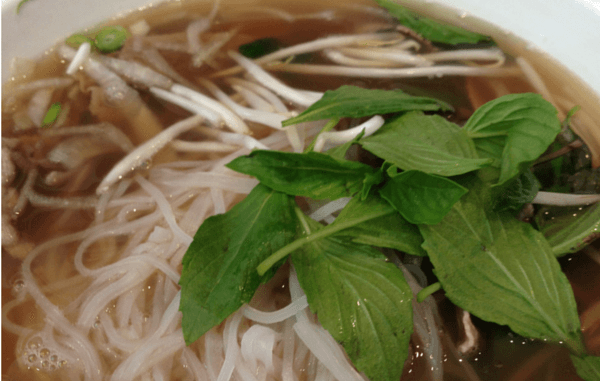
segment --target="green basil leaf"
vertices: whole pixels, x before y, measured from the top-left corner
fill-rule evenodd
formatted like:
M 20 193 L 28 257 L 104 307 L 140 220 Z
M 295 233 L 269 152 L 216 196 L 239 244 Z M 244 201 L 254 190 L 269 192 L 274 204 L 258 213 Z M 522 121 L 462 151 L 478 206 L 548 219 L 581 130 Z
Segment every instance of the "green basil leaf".
M 496 186 L 499 186 L 514 178 L 525 171 L 552 143 L 561 129 L 561 123 L 557 116 L 557 112 L 553 105 L 543 99 L 540 95 L 531 93 L 512 94 L 501 97 L 487 103 L 477 109 L 464 126 L 464 130 L 474 141 L 480 156 L 494 159 L 495 163 L 501 170 Z
M 511 181 L 507 182 L 504 186 L 495 189 L 498 196 L 494 207 L 498 210 L 507 210 L 518 211 L 522 208 L 524 204 L 529 203 L 533 200 L 540 189 L 541 184 L 530 169 L 528 169 Z
M 327 237 L 304 246 L 299 250 L 293 253 L 291 257 L 301 285 L 306 294 L 311 310 L 317 314 L 320 323 L 344 348 L 355 367 L 374 381 L 396 381 L 400 379 L 404 363 L 408 355 L 408 347 L 413 328 L 412 317 L 411 291 L 400 270 L 392 264 L 386 262 L 386 258 L 377 250 L 368 246 L 351 243 L 331 237 Z M 308 228 L 307 234 L 319 229 L 319 224 L 306 217 L 305 223 Z
M 556 256 L 561 256 L 570 253 L 575 253 L 600 236 L 600 203 L 596 203 L 586 207 L 548 207 L 542 209 L 536 218 L 537 225 L 546 238 Z
M 276 51 L 280 49 L 283 45 L 280 41 L 275 38 L 271 37 L 262 38 L 239 46 L 238 51 L 246 57 L 250 58 L 255 59 Z
M 440 23 L 429 18 L 420 15 L 402 6 L 391 0 L 375 0 L 379 5 L 383 7 L 403 25 L 411 29 L 430 41 L 448 44 L 474 44 L 491 40 L 491 38 L 481 34 L 468 31 L 459 27 Z
M 226 213 L 208 218 L 200 227 L 182 261 L 183 267 L 180 281 L 181 289 L 181 300 L 180 309 L 183 313 L 182 326 L 186 343 L 190 344 L 250 300 L 258 286 L 271 277 L 272 272 L 260 277 L 256 271 L 256 266 L 273 252 L 284 246 L 292 240 L 296 233 L 297 220 L 293 209 L 295 204 L 293 198 L 258 184 L 246 198 Z
M 444 177 L 429 174 L 419 171 L 411 170 L 400 173 L 388 181 L 379 191 L 380 195 L 386 200 L 409 222 L 415 224 L 438 224 L 452 207 L 468 190 L 455 182 Z
M 439 225 L 419 225 L 424 241 L 423 247 L 434 265 L 434 271 L 449 299 L 455 304 L 484 320 L 508 326 L 515 332 L 526 337 L 565 343 L 572 353 L 579 354 L 585 353 L 574 295 L 569 283 L 545 238 L 528 224 L 520 222 L 508 213 L 487 210 L 489 191 L 478 181 L 470 190 L 452 209 Z
M 460 127 L 437 115 L 427 116 L 419 112 L 411 112 L 386 123 L 381 129 L 371 136 L 361 140 L 362 147 L 379 157 L 404 170 L 418 170 L 443 176 L 452 176 L 466 173 L 489 165 L 492 161 L 491 159 L 479 158 L 473 142 Z
M 600 380 L 600 357 L 596 356 L 587 356 L 579 357 L 571 354 L 571 358 L 576 369 L 577 373 L 579 377 L 586 381 L 596 381 Z
M 331 118 L 352 117 L 354 118 L 399 112 L 404 112 L 417 110 L 426 111 L 444 111 L 453 110 L 452 106 L 442 101 L 433 98 L 412 96 L 399 90 L 364 89 L 359 87 L 345 85 L 335 90 L 329 90 L 325 92 L 321 99 L 316 102 L 299 115 L 281 122 L 283 126 L 287 126 L 300 123 Z
M 309 197 L 315 199 L 334 199 L 353 195 L 362 189 L 368 175 L 373 175 L 376 171 L 368 165 L 356 162 L 337 160 L 326 154 L 313 152 L 303 154 L 272 151 L 255 150 L 249 155 L 240 157 L 227 164 L 230 169 L 256 177 L 261 183 L 275 190 L 291 195 Z
M 364 200 L 360 200 L 356 197 L 352 199 L 340 213 L 332 225 L 348 224 L 372 213 L 377 213 L 377 217 L 359 223 L 340 231 L 333 236 L 337 237 L 345 237 L 353 242 L 394 249 L 414 255 L 425 256 L 425 252 L 421 247 L 423 239 L 416 225 L 411 224 L 392 208 L 390 204 L 376 196 L 372 196 Z
M 332 224 L 326 226 L 311 234 L 302 236 L 279 250 L 263 261 L 257 268 L 258 274 L 263 274 L 268 270 L 276 263 L 286 257 L 291 253 L 303 246 L 326 237 L 335 235 L 347 229 L 360 226 L 388 215 L 397 213 L 389 204 L 375 196 L 371 195 L 367 200 L 363 201 L 356 197 L 351 200 Z M 301 211 L 297 210 L 297 215 L 302 215 Z

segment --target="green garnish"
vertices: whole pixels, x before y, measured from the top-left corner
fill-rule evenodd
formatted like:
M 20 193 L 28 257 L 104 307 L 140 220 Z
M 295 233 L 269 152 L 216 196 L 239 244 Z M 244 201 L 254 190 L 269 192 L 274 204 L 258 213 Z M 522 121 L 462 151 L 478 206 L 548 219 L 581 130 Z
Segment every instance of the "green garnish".
M 92 47 L 95 47 L 95 43 L 92 39 L 81 34 L 74 34 L 67 39 L 66 38 L 65 43 L 73 48 L 79 48 L 80 45 L 87 42 L 88 44 L 89 42 Z
M 541 232 L 515 218 L 514 211 L 531 200 L 540 186 L 529 166 L 547 149 L 561 128 L 554 107 L 535 94 L 517 94 L 499 98 L 478 109 L 462 128 L 439 115 L 425 115 L 421 109 L 399 109 L 387 112 L 406 112 L 388 120 L 380 130 L 366 138 L 360 135 L 340 149 L 325 153 L 290 153 L 259 150 L 230 162 L 228 168 L 257 177 L 261 183 L 248 197 L 225 214 L 209 218 L 203 223 L 184 257 L 181 283 L 184 338 L 189 344 L 248 301 L 260 283 L 268 280 L 279 265 L 290 256 L 311 308 L 322 324 L 343 347 L 355 366 L 373 381 L 398 380 L 407 356 L 412 326 L 411 293 L 400 270 L 388 262 L 376 248 L 392 248 L 412 255 L 429 256 L 439 282 L 426 287 L 418 296 L 418 302 L 441 288 L 455 304 L 484 320 L 506 325 L 520 335 L 563 344 L 576 356 L 586 355 L 573 292 L 556 259 L 556 246 L 549 243 Z M 339 118 L 354 116 L 358 107 L 349 107 L 359 89 L 345 86 L 321 98 L 317 107 L 296 118 L 330 119 L 333 127 Z M 305 215 L 294 204 L 293 196 L 320 199 L 351 198 L 332 223 L 324 226 Z M 379 157 L 381 165 L 374 167 L 344 159 L 345 151 L 355 143 Z M 569 246 L 589 232 L 591 223 L 565 227 L 574 233 Z M 578 357 L 586 373 L 596 360 Z M 388 92 L 389 97 L 399 96 L 414 106 L 414 98 L 397 92 Z M 428 100 L 424 103 L 440 113 L 442 102 Z M 587 212 L 584 221 L 597 219 L 597 208 Z M 527 147 L 531 151 L 521 155 L 518 147 Z M 364 106 L 357 114 L 370 117 Z M 385 99 L 384 92 L 375 92 L 377 99 Z M 498 193 L 501 202 L 491 202 Z
M 383 254 L 371 246 L 357 244 L 333 237 L 326 237 L 320 240 L 313 241 L 292 254 L 291 259 L 297 272 L 299 281 L 306 294 L 312 312 L 317 313 L 320 322 L 343 347 L 357 369 L 367 375 L 370 380 L 396 381 L 400 379 L 405 359 L 408 354 L 408 346 L 413 328 L 412 316 L 411 291 L 400 269 L 388 262 Z M 310 235 L 324 229 L 321 225 L 299 212 L 304 235 Z
M 411 112 L 388 122 L 381 129 L 371 136 L 363 139 L 359 142 L 362 147 L 368 151 L 403 170 L 417 170 L 428 173 L 444 176 L 453 176 L 467 173 L 488 166 L 492 163 L 492 159 L 480 158 L 477 154 L 474 143 L 467 135 L 464 129 L 440 116 L 436 115 L 425 115 L 420 112 Z
M 21 7 L 30 0 L 21 0 L 18 4 L 16 9 L 16 13 L 19 14 Z
M 346 85 L 334 90 L 326 91 L 322 98 L 309 107 L 299 115 L 282 122 L 283 127 L 299 123 L 324 119 L 347 117 L 359 118 L 359 117 L 419 110 L 424 111 L 449 111 L 454 109 L 449 104 L 433 98 L 412 96 L 400 90 L 393 90 L 389 91 L 373 89 L 364 89 L 359 87 Z
M 95 38 L 95 45 L 100 51 L 104 53 L 108 53 L 116 51 L 120 49 L 124 44 L 128 36 L 128 31 L 123 27 L 118 25 L 116 26 L 110 26 L 102 28 L 98 33 Z
M 57 119 L 61 111 L 61 104 L 57 102 L 51 105 L 48 110 L 42 121 L 42 127 L 50 127 Z
M 571 358 L 576 369 L 577 373 L 579 377 L 586 381 L 596 381 L 600 380 L 600 357 L 596 356 L 585 356 L 579 357 L 571 354 Z
M 370 186 L 374 183 L 367 181 L 369 177 L 377 177 L 377 172 L 368 165 L 356 162 L 344 160 L 337 160 L 327 154 L 312 152 L 304 154 L 257 150 L 246 156 L 240 157 L 227 164 L 227 167 L 238 172 L 254 176 L 267 186 L 273 189 L 290 195 L 308 197 L 315 199 L 335 199 L 354 195 L 366 186 Z
M 433 42 L 456 45 L 457 44 L 475 44 L 481 42 L 490 42 L 491 38 L 482 34 L 471 32 L 455 26 L 441 23 L 429 18 L 421 16 L 414 12 L 398 4 L 391 0 L 375 0 L 379 5 L 388 10 L 391 15 L 397 18 L 401 24 L 411 29 L 423 37 Z
M 241 45 L 238 49 L 240 53 L 246 57 L 253 59 L 258 58 L 278 50 L 283 46 L 280 41 L 274 38 L 262 38 L 246 44 Z
M 438 291 L 442 289 L 440 282 L 436 282 L 422 289 L 417 295 L 417 302 L 421 303 L 429 296 Z
M 515 332 L 526 337 L 563 343 L 575 354 L 581 355 L 585 353 L 574 295 L 569 283 L 553 253 L 552 249 L 541 233 L 528 224 L 518 221 L 511 213 L 491 211 L 490 187 L 471 175 L 464 185 L 471 189 L 452 209 L 438 225 L 418 225 L 425 241 L 423 245 L 434 267 L 434 271 L 447 296 L 453 303 L 486 321 L 508 326 Z
M 453 181 L 444 177 L 429 174 L 414 170 L 409 170 L 398 174 L 388 181 L 380 190 L 381 196 L 387 201 L 409 222 L 415 224 L 438 224 L 457 201 L 466 193 L 467 189 Z

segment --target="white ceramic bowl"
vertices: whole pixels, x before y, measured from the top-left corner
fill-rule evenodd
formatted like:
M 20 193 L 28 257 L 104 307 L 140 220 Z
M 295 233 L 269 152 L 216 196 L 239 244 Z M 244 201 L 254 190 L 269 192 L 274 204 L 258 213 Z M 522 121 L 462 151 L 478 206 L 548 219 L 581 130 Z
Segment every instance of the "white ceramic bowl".
M 482 19 L 499 28 L 504 33 L 516 35 L 526 41 L 530 48 L 538 49 L 547 53 L 582 79 L 600 100 L 600 1 L 594 0 L 499 0 L 495 1 L 475 0 L 398 0 L 399 2 L 449 21 L 461 23 Z M 93 25 L 117 14 L 148 5 L 151 0 L 29 0 L 17 15 L 15 11 L 19 0 L 2 0 L 2 68 L 3 82 L 9 73 L 10 59 L 15 56 L 32 57 L 74 32 Z

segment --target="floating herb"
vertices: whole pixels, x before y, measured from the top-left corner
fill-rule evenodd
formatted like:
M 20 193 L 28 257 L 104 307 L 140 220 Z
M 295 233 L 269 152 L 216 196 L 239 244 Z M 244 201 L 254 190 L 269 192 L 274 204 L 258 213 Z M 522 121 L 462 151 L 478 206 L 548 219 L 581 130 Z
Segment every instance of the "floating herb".
M 374 90 L 345 85 L 335 90 L 326 91 L 322 98 L 316 102 L 299 115 L 281 122 L 283 126 L 291 125 L 305 122 L 332 118 L 351 117 L 355 118 L 375 115 L 419 110 L 424 111 L 448 111 L 454 109 L 449 104 L 433 98 L 411 96 L 399 90 Z

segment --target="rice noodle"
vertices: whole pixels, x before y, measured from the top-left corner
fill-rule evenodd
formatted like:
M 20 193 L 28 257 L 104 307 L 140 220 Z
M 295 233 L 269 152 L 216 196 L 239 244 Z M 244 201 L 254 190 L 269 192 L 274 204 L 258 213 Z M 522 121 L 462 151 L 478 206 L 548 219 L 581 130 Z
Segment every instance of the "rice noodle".
M 328 48 L 333 48 L 355 44 L 361 44 L 370 41 L 375 41 L 396 40 L 403 37 L 396 32 L 391 32 L 387 33 L 373 33 L 354 35 L 335 36 L 323 38 L 308 42 L 295 45 L 291 47 L 281 49 L 257 59 L 253 61 L 258 65 L 283 59 L 291 56 L 318 51 Z M 231 75 L 239 73 L 243 68 L 237 67 L 220 72 L 216 75 L 221 76 Z
M 335 145 L 339 145 L 350 141 L 356 137 L 362 132 L 364 131 L 363 137 L 369 136 L 376 132 L 385 122 L 381 116 L 377 115 L 372 117 L 364 123 L 350 129 L 342 131 L 324 132 L 318 136 L 314 148 L 314 152 L 320 152 L 323 148 L 326 142 L 332 143 Z
M 51 99 L 53 93 L 53 89 L 49 88 L 44 88 L 36 91 L 30 100 L 29 105 L 27 110 L 27 114 L 29 118 L 33 123 L 37 127 L 41 127 L 43 120 L 50 105 Z
M 310 214 L 310 218 L 311 218 L 317 221 L 321 221 L 336 212 L 339 211 L 345 207 L 352 198 L 347 197 L 343 197 L 336 200 L 330 202 L 324 205 Z
M 238 62 L 238 64 L 248 71 L 248 73 L 264 86 L 270 89 L 284 98 L 289 100 L 299 105 L 308 107 L 318 100 L 318 98 L 304 95 L 304 94 L 286 85 L 266 72 L 259 66 L 247 58 L 236 52 L 230 51 L 229 56 Z
M 200 124 L 204 119 L 199 116 L 194 116 L 176 123 L 146 142 L 139 146 L 131 152 L 116 165 L 111 170 L 102 181 L 96 190 L 97 194 L 101 194 L 107 191 L 115 182 L 119 180 L 128 173 L 138 168 L 178 135 Z
M 207 80 L 199 80 L 217 99 L 225 104 L 244 119 L 254 122 L 263 124 L 273 128 L 280 129 L 282 128 L 281 122 L 289 117 L 281 115 L 275 113 L 251 109 L 240 105 L 236 103 L 216 86 L 211 82 Z
M 171 87 L 171 91 L 176 94 L 183 96 L 208 108 L 222 117 L 226 125 L 233 131 L 242 134 L 250 135 L 250 130 L 240 117 L 224 106 L 220 103 L 200 93 L 193 90 L 177 84 L 176 84 Z
M 101 56 L 95 57 L 102 63 L 135 84 L 142 85 L 149 88 L 154 87 L 169 89 L 173 84 L 172 80 L 144 65 L 131 61 L 124 60 L 107 56 L 99 55 Z
M 88 41 L 81 44 L 72 60 L 69 65 L 66 71 L 66 75 L 71 75 L 75 74 L 84 63 L 85 63 L 89 56 L 91 51 L 91 45 Z
M 168 101 L 194 114 L 203 116 L 212 125 L 218 125 L 223 122 L 220 115 L 212 110 L 185 97 L 159 88 L 150 88 L 150 92 L 158 98 Z
M 539 191 L 531 202 L 531 203 L 536 204 L 554 205 L 563 206 L 570 206 L 587 205 L 595 203 L 600 201 L 600 194 L 570 194 L 547 192 Z
M 271 312 L 265 312 L 257 310 L 250 306 L 247 306 L 244 310 L 244 317 L 262 324 L 272 324 L 281 322 L 295 315 L 300 311 L 309 306 L 305 295 L 301 297 L 293 301 L 287 306 L 277 311 Z
M 518 76 L 520 72 L 519 68 L 513 67 L 490 68 L 484 67 L 476 67 L 452 65 L 443 65 L 426 67 L 404 68 L 373 68 L 351 67 L 344 67 L 328 65 L 310 64 L 288 64 L 271 65 L 266 67 L 269 71 L 279 71 L 304 74 L 343 76 L 362 78 L 407 78 L 430 77 L 455 76 L 495 76 L 499 77 L 510 76 Z

